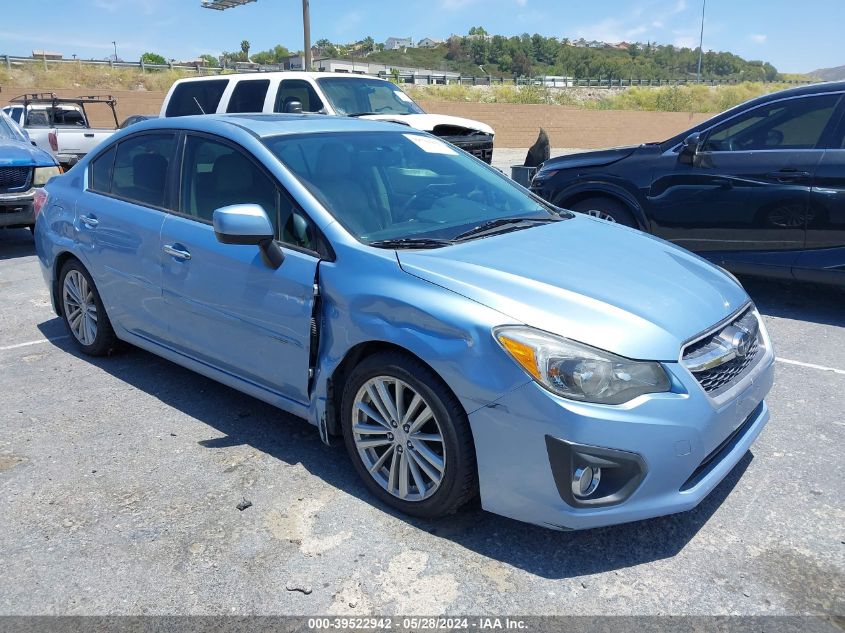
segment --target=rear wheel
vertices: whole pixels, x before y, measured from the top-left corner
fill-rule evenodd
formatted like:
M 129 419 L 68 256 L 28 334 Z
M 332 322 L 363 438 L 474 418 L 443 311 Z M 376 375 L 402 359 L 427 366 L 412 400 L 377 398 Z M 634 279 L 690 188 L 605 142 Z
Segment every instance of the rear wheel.
M 385 352 L 368 357 L 352 371 L 344 391 L 342 406 L 342 424 L 345 443 L 356 470 L 369 490 L 383 501 L 403 512 L 420 517 L 433 518 L 452 513 L 474 496 L 476 489 L 476 465 L 472 439 L 466 414 L 454 395 L 428 367 L 415 358 L 396 352 Z
M 70 334 L 83 353 L 93 356 L 101 356 L 109 354 L 117 346 L 118 340 L 111 325 L 98 292 L 89 274 L 77 260 L 69 260 L 62 269 L 59 280 L 60 298 L 64 320 Z
M 601 196 L 597 196 L 581 200 L 567 207 L 575 211 L 614 223 L 620 224 L 631 227 L 637 228 L 637 225 L 629 209 L 622 203 L 612 198 Z

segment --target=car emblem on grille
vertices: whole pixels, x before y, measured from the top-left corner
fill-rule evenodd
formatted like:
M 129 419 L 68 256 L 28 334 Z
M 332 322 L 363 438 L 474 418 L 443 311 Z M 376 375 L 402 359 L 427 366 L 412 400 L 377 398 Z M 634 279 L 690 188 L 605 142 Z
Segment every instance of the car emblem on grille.
M 747 354 L 750 348 L 752 340 L 750 333 L 744 330 L 740 330 L 735 333 L 731 341 L 731 344 L 737 357 L 744 358 Z

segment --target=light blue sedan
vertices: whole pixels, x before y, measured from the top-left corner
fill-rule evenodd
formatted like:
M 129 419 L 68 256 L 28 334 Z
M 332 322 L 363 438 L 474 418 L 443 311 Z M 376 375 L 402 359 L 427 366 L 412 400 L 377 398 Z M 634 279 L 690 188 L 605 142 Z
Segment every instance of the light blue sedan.
M 452 513 L 478 493 L 485 509 L 516 519 L 561 529 L 578 529 L 642 519 L 693 508 L 730 472 L 770 417 L 764 399 L 772 384 L 773 349 L 760 316 L 737 280 L 691 253 L 639 232 L 554 208 L 471 156 L 434 137 L 397 124 L 309 115 L 212 115 L 145 121 L 120 132 L 49 185 L 35 229 L 37 251 L 55 308 L 83 353 L 107 355 L 123 340 L 309 420 L 327 442 L 341 435 L 358 473 L 374 496 L 402 511 L 427 518 Z

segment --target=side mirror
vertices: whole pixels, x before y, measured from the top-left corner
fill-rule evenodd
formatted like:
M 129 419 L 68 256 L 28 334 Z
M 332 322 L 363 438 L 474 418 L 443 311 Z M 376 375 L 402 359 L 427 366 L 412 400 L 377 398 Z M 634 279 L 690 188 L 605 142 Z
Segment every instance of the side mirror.
M 297 100 L 290 100 L 285 103 L 283 107 L 283 113 L 292 113 L 301 114 L 303 111 L 302 103 Z
M 284 260 L 284 254 L 274 239 L 275 233 L 271 223 L 262 207 L 255 204 L 237 204 L 216 209 L 213 213 L 213 226 L 217 240 L 222 244 L 255 245 L 259 246 L 263 259 L 268 266 L 274 269 L 279 268 Z
M 679 155 L 679 161 L 684 164 L 688 164 L 692 165 L 696 156 L 700 150 L 702 141 L 700 133 L 694 132 L 685 138 L 682 144 Z

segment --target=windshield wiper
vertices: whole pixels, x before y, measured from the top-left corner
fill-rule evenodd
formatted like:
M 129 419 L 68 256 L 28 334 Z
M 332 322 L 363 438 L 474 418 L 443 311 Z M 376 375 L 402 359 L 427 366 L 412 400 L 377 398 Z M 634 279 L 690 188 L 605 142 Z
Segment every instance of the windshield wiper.
M 347 114 L 346 116 L 350 117 L 354 117 L 369 116 L 374 115 L 385 114 L 386 113 L 370 112 L 359 112 L 355 113 Z
M 404 238 L 399 238 L 376 240 L 367 244 L 370 246 L 381 248 L 392 248 L 396 249 L 409 248 L 437 248 L 450 245 L 454 242 L 450 240 L 433 238 L 417 237 L 406 237 Z
M 454 240 L 458 241 L 481 235 L 490 232 L 506 232 L 538 224 L 543 224 L 560 221 L 562 218 L 558 216 L 550 216 L 546 218 L 518 217 L 504 218 L 500 218 L 488 221 L 478 225 L 456 236 Z M 495 230 L 507 227 L 507 230 L 501 231 Z

